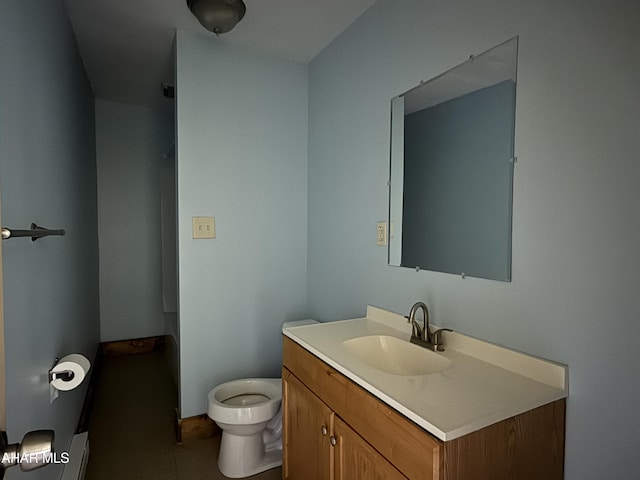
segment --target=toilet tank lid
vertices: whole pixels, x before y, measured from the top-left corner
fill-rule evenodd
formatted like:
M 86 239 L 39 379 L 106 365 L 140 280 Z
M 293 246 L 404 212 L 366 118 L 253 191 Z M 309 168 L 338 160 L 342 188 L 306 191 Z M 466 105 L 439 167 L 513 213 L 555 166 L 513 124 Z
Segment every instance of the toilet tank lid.
M 319 323 L 319 322 L 313 319 L 303 319 L 305 320 L 301 320 L 284 322 L 281 329 L 285 329 L 291 327 L 301 326 L 306 325 L 315 324 Z

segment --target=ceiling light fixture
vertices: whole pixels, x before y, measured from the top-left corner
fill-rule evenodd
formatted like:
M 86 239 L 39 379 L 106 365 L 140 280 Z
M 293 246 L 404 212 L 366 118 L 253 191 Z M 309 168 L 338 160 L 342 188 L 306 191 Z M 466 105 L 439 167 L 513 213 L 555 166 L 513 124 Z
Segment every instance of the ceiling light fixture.
M 206 29 L 218 35 L 229 32 L 244 17 L 246 10 L 246 6 L 242 0 L 187 0 L 187 5 L 193 14 Z

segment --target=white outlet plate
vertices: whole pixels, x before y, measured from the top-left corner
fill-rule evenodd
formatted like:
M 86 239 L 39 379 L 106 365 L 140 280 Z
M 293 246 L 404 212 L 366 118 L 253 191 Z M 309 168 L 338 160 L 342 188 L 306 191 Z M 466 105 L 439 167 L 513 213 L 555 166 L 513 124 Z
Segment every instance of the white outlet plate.
M 216 235 L 215 232 L 215 217 L 192 217 L 193 237 L 195 239 L 214 239 Z
M 387 246 L 387 222 L 385 221 L 381 221 L 377 222 L 377 246 Z

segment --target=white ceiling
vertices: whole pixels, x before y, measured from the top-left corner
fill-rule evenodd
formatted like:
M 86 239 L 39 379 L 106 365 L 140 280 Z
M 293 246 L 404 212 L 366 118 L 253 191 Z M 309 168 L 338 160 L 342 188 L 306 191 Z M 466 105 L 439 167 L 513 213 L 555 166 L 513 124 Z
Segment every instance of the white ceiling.
M 143 105 L 155 108 L 172 108 L 173 103 L 162 96 L 161 82 L 173 83 L 173 62 L 172 47 L 175 29 L 180 29 L 217 37 L 204 29 L 187 8 L 186 0 L 64 0 L 77 40 L 80 52 L 96 98 Z M 241 46 L 306 64 L 373 4 L 376 0 L 244 0 L 247 10 L 245 17 L 231 32 L 218 37 L 218 41 Z

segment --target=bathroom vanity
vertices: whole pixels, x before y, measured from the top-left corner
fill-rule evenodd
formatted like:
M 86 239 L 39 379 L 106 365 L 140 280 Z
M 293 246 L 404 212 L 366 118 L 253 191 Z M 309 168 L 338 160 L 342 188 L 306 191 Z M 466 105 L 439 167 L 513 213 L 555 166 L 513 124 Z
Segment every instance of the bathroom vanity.
M 403 316 L 369 306 L 366 318 L 283 329 L 283 382 L 284 428 L 283 479 L 431 479 L 435 480 L 490 479 L 559 479 L 563 478 L 565 405 L 567 393 L 567 372 L 565 366 L 526 355 L 456 333 L 445 333 L 445 352 L 431 352 L 409 343 L 410 329 Z

